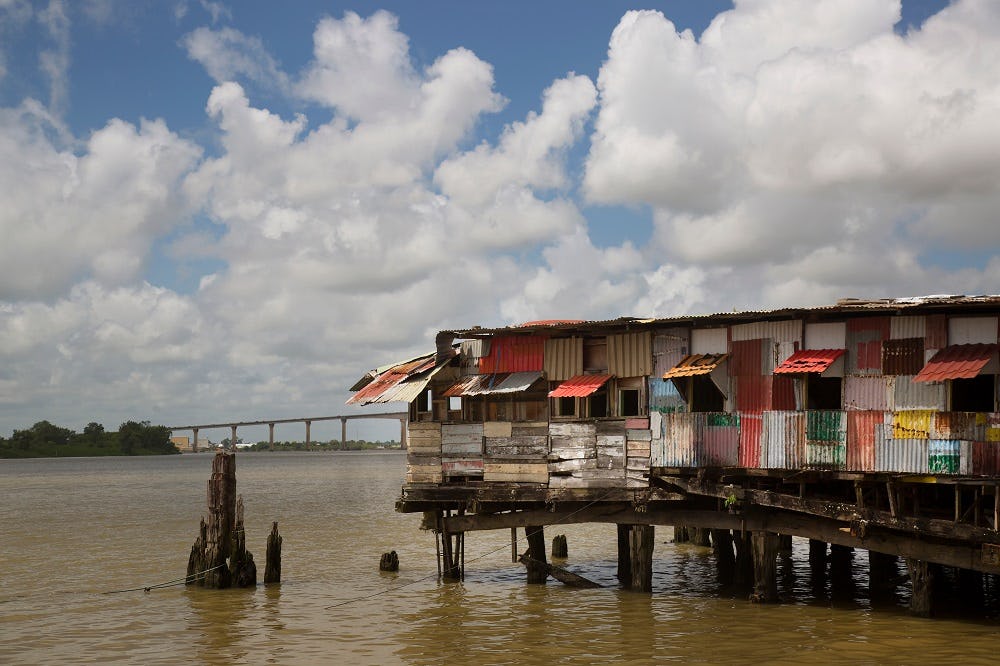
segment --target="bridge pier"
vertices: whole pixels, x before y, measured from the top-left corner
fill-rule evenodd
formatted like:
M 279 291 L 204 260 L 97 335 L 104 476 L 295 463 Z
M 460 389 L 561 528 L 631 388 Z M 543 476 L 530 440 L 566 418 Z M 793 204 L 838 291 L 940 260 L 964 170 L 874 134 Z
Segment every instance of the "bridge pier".
M 237 428 L 236 424 L 231 426 L 230 450 L 236 450 L 237 434 Z
M 311 442 L 311 423 L 310 419 L 305 421 L 306 431 L 306 439 L 305 443 L 307 449 Z
M 198 438 L 199 428 L 193 428 L 193 437 L 192 452 L 198 452 Z
M 341 450 L 346 450 L 347 428 L 347 419 L 342 417 L 341 420 L 342 431 L 341 434 Z
M 273 422 L 268 424 L 269 428 L 269 450 L 274 452 L 274 429 L 275 425 Z

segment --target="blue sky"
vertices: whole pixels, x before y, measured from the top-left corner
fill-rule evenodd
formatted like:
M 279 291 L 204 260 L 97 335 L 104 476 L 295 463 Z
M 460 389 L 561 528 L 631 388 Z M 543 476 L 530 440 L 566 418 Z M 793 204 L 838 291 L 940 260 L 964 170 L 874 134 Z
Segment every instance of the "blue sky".
M 211 421 L 341 413 L 348 385 L 369 368 L 425 350 L 439 328 L 556 317 L 601 318 L 824 304 L 840 298 L 996 292 L 1000 276 L 998 204 L 1000 8 L 988 0 L 817 0 L 670 1 L 640 5 L 622 2 L 413 3 L 271 2 L 0 1 L 0 193 L 7 203 L 0 219 L 0 435 L 44 418 L 78 429 L 91 420 Z

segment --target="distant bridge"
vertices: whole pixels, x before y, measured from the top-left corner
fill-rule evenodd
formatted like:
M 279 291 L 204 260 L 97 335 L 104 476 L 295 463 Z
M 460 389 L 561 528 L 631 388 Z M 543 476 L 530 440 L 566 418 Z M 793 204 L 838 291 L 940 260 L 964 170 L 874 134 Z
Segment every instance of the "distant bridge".
M 269 444 L 272 451 L 274 447 L 274 428 L 275 424 L 296 423 L 305 423 L 306 445 L 311 442 L 311 423 L 320 421 L 340 420 L 342 425 L 341 438 L 341 448 L 346 447 L 347 435 L 347 421 L 361 419 L 395 419 L 400 421 L 400 442 L 403 449 L 407 447 L 406 436 L 407 412 L 393 412 L 387 413 L 359 414 L 261 420 L 175 426 L 166 426 L 172 431 L 192 430 L 193 434 L 193 440 L 192 447 L 194 451 L 198 450 L 199 431 L 205 429 L 231 428 L 231 434 L 230 442 L 234 445 L 237 439 L 237 428 L 245 426 L 269 425 Z

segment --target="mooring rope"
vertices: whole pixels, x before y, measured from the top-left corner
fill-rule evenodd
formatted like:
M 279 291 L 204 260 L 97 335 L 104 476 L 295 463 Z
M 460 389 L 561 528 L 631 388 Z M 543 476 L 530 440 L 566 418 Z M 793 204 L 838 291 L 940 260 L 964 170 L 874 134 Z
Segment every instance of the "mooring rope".
M 440 577 L 438 573 L 433 573 L 400 585 L 370 594 L 357 597 L 324 607 L 324 610 L 329 610 L 350 604 L 367 600 L 406 588 L 431 579 Z M 575 515 L 609 498 L 615 491 L 610 489 L 603 497 L 598 498 L 567 514 L 561 519 L 548 525 L 558 525 Z M 485 552 L 477 556 L 467 560 L 467 562 L 474 562 L 497 553 L 510 547 L 509 542 L 493 550 Z
M 208 573 L 228 565 L 224 563 L 203 571 L 163 583 L 148 586 L 125 589 L 104 592 L 101 594 L 112 594 L 137 591 L 149 592 L 155 589 L 160 589 L 179 585 L 186 584 L 200 580 Z

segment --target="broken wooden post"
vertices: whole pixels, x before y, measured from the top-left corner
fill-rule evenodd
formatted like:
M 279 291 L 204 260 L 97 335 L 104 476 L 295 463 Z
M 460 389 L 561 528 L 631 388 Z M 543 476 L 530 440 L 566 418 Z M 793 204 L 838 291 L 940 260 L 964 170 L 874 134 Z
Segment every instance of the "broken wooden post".
M 397 553 L 394 550 L 387 553 L 382 554 L 379 566 L 379 571 L 396 572 L 399 568 L 399 561 Z
M 525 530 L 528 547 L 524 560 L 527 571 L 527 584 L 545 584 L 548 575 L 545 547 L 544 526 L 527 526 Z
M 931 617 L 933 610 L 933 574 L 928 562 L 906 557 L 906 562 L 911 582 L 911 593 L 910 610 L 911 614 L 922 617 Z
M 280 582 L 281 572 L 281 556 L 282 538 L 278 532 L 278 523 L 274 522 L 270 533 L 267 539 L 265 572 L 263 582 L 267 584 Z
M 248 587 L 256 584 L 256 567 L 251 553 L 246 550 L 243 523 L 243 507 L 242 498 L 236 496 L 235 456 L 232 452 L 218 451 L 213 459 L 212 471 L 207 490 L 208 519 L 201 519 L 199 533 L 189 555 L 187 583 L 215 589 L 223 589 L 233 586 Z
M 754 590 L 749 600 L 756 603 L 773 603 L 778 601 L 776 576 L 777 568 L 778 534 L 760 531 L 752 533 L 752 543 L 754 578 Z
M 630 532 L 630 554 L 631 566 L 630 589 L 639 592 L 652 593 L 652 559 L 654 547 L 654 527 L 650 525 L 632 525 Z
M 547 576 L 551 576 L 570 587 L 579 588 L 598 588 L 602 587 L 600 584 L 558 566 L 544 562 L 540 563 L 531 559 L 527 552 L 519 557 L 519 561 L 527 567 L 530 565 L 544 570 Z
M 564 559 L 568 557 L 568 543 L 565 535 L 556 535 L 552 541 L 552 549 L 551 554 L 553 559 L 557 558 Z

